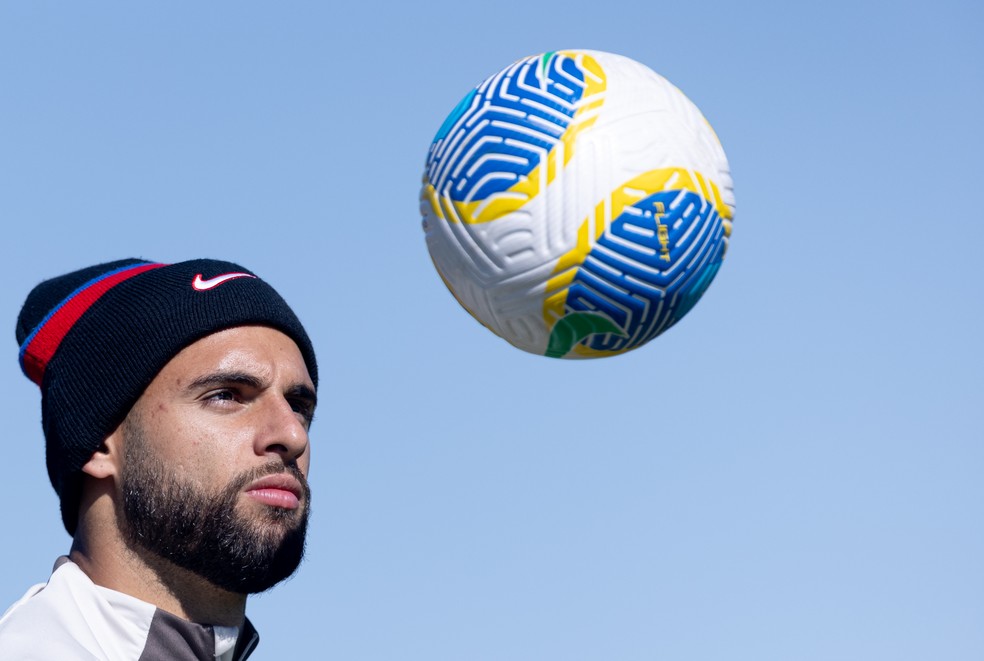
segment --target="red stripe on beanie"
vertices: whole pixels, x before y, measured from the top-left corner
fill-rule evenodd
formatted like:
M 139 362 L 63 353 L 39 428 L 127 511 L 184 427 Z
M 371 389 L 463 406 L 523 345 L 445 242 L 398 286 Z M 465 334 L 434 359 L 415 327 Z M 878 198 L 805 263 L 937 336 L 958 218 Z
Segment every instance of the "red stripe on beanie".
M 149 270 L 159 268 L 167 265 L 158 263 L 143 263 L 117 271 L 93 281 L 71 295 L 35 330 L 25 346 L 21 359 L 23 372 L 33 381 L 40 386 L 47 366 L 65 337 L 74 325 L 96 301 L 118 284 Z

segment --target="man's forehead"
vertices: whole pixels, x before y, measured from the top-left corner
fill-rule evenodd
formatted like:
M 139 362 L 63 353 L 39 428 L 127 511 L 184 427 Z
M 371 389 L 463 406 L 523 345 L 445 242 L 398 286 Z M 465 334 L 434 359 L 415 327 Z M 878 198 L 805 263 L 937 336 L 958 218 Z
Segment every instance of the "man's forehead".
M 293 339 L 277 329 L 265 326 L 236 326 L 207 335 L 184 348 L 167 363 L 161 372 L 182 380 L 193 379 L 204 373 L 214 371 L 246 371 L 258 377 L 271 378 L 281 372 L 284 376 L 305 382 L 311 381 L 306 364 L 299 348 Z

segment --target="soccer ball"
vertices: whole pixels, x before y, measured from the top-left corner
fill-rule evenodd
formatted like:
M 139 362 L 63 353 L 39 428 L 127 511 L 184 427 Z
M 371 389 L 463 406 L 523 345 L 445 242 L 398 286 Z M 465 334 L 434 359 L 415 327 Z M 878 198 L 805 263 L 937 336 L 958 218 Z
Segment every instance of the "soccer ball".
M 523 58 L 485 80 L 462 99 L 438 130 L 428 153 L 421 194 L 421 210 L 428 251 L 439 274 L 459 303 L 487 328 L 522 350 L 551 357 L 582 358 L 611 356 L 635 349 L 670 328 L 694 306 L 718 272 L 728 244 L 734 210 L 733 184 L 723 148 L 697 107 L 672 84 L 642 64 L 622 56 L 596 51 L 568 50 Z

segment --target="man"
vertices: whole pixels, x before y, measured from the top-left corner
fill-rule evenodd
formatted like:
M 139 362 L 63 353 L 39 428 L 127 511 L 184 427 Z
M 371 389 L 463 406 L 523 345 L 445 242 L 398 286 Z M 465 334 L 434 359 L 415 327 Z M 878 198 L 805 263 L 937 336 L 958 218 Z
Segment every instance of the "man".
M 168 265 L 131 259 L 86 268 L 42 283 L 29 294 L 17 323 L 22 370 L 40 387 L 48 473 L 60 500 L 62 520 L 73 541 L 68 557 L 59 558 L 48 583 L 33 587 L 0 618 L 0 659 L 72 660 L 246 659 L 259 639 L 245 615 L 246 595 L 266 590 L 293 573 L 301 560 L 310 501 L 306 478 L 309 466 L 308 432 L 316 402 L 317 369 L 313 347 L 299 320 L 273 288 L 239 265 L 210 259 Z

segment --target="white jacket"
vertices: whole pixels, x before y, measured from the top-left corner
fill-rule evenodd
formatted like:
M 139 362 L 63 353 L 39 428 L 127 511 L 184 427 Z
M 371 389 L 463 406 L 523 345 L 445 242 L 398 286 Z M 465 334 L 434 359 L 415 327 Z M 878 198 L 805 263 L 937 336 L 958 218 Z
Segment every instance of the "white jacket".
M 131 596 L 96 585 L 67 556 L 58 559 L 48 583 L 34 586 L 0 617 L 0 659 L 7 661 L 97 660 L 102 661 L 182 661 L 187 660 L 244 661 L 255 648 L 259 637 L 247 619 L 243 628 L 201 625 L 187 621 Z

